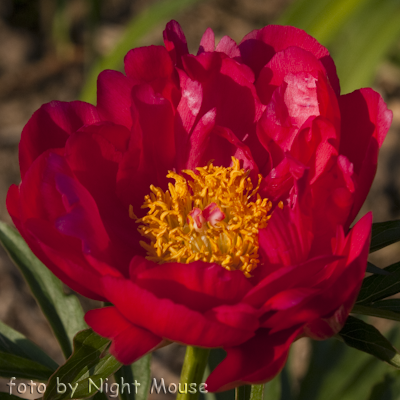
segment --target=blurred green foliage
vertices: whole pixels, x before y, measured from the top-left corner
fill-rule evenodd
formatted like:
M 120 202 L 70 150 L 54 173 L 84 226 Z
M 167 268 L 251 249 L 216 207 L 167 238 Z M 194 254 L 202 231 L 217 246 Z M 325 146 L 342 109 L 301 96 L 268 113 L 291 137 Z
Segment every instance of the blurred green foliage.
M 371 86 L 379 64 L 387 55 L 400 36 L 400 2 L 396 0 L 297 0 L 287 9 L 277 22 L 284 25 L 292 25 L 305 30 L 323 44 L 327 46 L 331 53 L 336 65 L 343 95 L 361 87 Z

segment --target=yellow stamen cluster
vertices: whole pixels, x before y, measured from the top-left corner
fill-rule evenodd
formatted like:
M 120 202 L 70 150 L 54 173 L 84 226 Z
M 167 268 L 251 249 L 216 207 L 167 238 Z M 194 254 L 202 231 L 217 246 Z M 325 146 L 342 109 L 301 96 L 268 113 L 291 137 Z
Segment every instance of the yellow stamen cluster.
M 137 220 L 130 206 L 130 216 L 141 224 L 138 229 L 141 235 L 149 239 L 150 243 L 140 242 L 148 254 L 146 258 L 161 264 L 171 262 L 188 263 L 200 260 L 211 263 L 217 263 L 229 270 L 241 270 L 248 278 L 259 261 L 258 248 L 258 231 L 266 226 L 271 216 L 267 215 L 273 204 L 267 199 L 262 199 L 257 192 L 262 178 L 260 174 L 257 188 L 253 187 L 248 171 L 241 169 L 238 160 L 232 157 L 233 165 L 229 168 L 217 167 L 210 163 L 205 167 L 197 168 L 197 173 L 190 170 L 183 170 L 189 179 L 170 171 L 167 177 L 176 180 L 174 185 L 170 183 L 166 192 L 152 185 L 150 194 L 146 196 L 142 208 L 149 208 L 148 214 Z M 202 210 L 214 202 L 225 215 L 225 219 L 213 225 L 206 221 L 199 230 L 190 213 L 196 207 Z

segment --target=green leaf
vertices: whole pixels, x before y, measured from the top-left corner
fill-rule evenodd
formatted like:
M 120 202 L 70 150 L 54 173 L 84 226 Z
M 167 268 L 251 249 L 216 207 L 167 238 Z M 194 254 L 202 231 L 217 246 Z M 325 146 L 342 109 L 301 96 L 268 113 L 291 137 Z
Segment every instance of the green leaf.
M 390 374 L 385 374 L 384 379 L 384 381 L 377 383 L 372 389 L 371 394 L 368 399 L 369 400 L 391 400 L 393 399 L 392 394 L 392 387 L 394 379 Z
M 331 46 L 331 52 L 336 65 L 339 78 L 341 83 L 342 93 L 348 93 L 361 87 L 370 86 L 375 75 L 378 64 L 382 61 L 385 55 L 389 52 L 390 48 L 396 41 L 400 34 L 400 25 L 398 22 L 400 18 L 400 3 L 396 0 L 371 0 L 367 4 L 361 11 L 354 16 L 337 36 Z
M 372 233 L 371 238 L 370 253 L 374 252 L 382 248 L 397 242 L 400 241 L 400 220 L 390 221 L 379 223 L 374 223 L 372 226 Z
M 358 314 L 378 317 L 391 320 L 400 321 L 400 299 L 394 299 L 392 300 L 382 300 L 370 305 L 355 305 L 352 310 L 352 313 Z
M 151 382 L 151 369 L 150 371 L 151 354 L 146 355 L 129 366 L 123 366 L 114 374 L 116 382 L 120 382 L 120 388 L 122 388 L 124 383 L 128 382 L 130 385 L 130 394 L 126 389 L 123 394 L 120 391 L 120 396 L 121 400 L 147 400 Z M 141 385 L 135 386 L 131 385 L 137 382 Z
M 380 268 L 369 262 L 367 262 L 367 265 L 366 272 L 381 275 L 390 275 L 390 272 L 386 271 L 385 270 Z
M 37 362 L 53 371 L 57 370 L 58 364 L 53 360 L 42 350 L 23 335 L 0 321 L 0 351 L 6 353 L 14 355 Z
M 20 378 L 31 379 L 46 382 L 54 372 L 54 370 L 42 365 L 37 362 L 12 354 L 0 351 L 0 376 L 9 378 L 14 377 Z
M 97 78 L 100 72 L 106 69 L 119 69 L 123 62 L 125 54 L 131 49 L 138 45 L 141 38 L 159 24 L 165 22 L 174 17 L 179 12 L 199 0 L 164 0 L 155 3 L 133 18 L 128 24 L 123 36 L 120 41 L 108 56 L 97 61 L 88 74 L 85 85 L 80 96 L 81 100 L 91 103 L 96 102 L 96 90 Z
M 357 299 L 356 304 L 368 305 L 377 301 L 393 295 L 400 292 L 400 262 L 388 266 L 383 270 L 390 273 L 387 275 L 375 275 L 367 277 L 363 281 L 362 286 Z
M 13 261 L 20 270 L 28 284 L 43 313 L 46 317 L 60 345 L 65 357 L 69 357 L 72 352 L 72 341 L 75 334 L 79 331 L 88 327 L 83 320 L 83 311 L 78 299 L 73 295 L 65 295 L 61 281 L 52 274 L 42 262 L 37 259 L 23 239 L 15 229 L 0 221 L 0 241 Z
M 104 355 L 111 341 L 99 336 L 90 329 L 78 333 L 74 339 L 74 351 L 72 355 L 52 376 L 49 382 L 44 396 L 44 400 L 56 400 L 76 398 L 77 399 L 93 396 L 109 376 L 117 371 L 122 365 L 112 355 L 108 354 Z
M 400 355 L 387 339 L 374 327 L 354 317 L 349 316 L 345 325 L 339 333 L 340 336 L 348 346 L 352 347 L 372 355 L 381 360 L 397 368 L 400 368 Z
M 306 30 L 309 34 L 317 39 L 321 43 L 325 45 L 329 43 L 344 24 L 360 9 L 369 1 L 367 0 L 299 0 L 292 3 L 278 21 L 279 24 L 286 25 L 291 25 Z

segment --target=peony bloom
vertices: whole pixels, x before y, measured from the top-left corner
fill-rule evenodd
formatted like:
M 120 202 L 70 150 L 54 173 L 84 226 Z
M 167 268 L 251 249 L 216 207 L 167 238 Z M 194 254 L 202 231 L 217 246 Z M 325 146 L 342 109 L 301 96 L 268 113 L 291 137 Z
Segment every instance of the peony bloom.
M 35 254 L 66 284 L 88 298 L 110 302 L 111 306 L 87 312 L 85 321 L 98 333 L 112 340 L 111 352 L 123 363 L 130 363 L 150 351 L 171 341 L 208 348 L 223 347 L 228 355 L 207 380 L 209 391 L 228 389 L 246 383 L 262 383 L 274 377 L 283 367 L 291 343 L 303 335 L 322 340 L 340 331 L 354 303 L 365 273 L 372 219 L 369 213 L 349 229 L 366 197 L 375 174 L 378 152 L 393 118 L 379 94 L 366 88 L 341 97 L 335 66 L 327 50 L 305 32 L 292 27 L 270 26 L 249 33 L 238 46 L 230 37 L 223 37 L 216 48 L 211 28 L 204 33 L 197 56 L 188 54 L 186 40 L 178 23 L 171 21 L 164 32 L 165 45 L 132 49 L 125 57 L 125 74 L 108 70 L 99 74 L 97 106 L 81 102 L 50 102 L 36 111 L 23 130 L 20 145 L 21 185 L 9 188 L 7 206 L 14 223 Z

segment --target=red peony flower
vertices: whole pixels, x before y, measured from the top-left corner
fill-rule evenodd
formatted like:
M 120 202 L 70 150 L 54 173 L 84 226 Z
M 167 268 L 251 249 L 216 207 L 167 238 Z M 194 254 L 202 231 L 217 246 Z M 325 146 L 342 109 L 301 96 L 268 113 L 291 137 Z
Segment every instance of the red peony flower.
M 339 332 L 353 306 L 365 272 L 372 218 L 369 213 L 349 229 L 368 193 L 376 170 L 378 152 L 393 118 L 379 94 L 368 88 L 341 97 L 335 66 L 326 49 L 303 31 L 292 27 L 270 26 L 249 33 L 238 46 L 230 37 L 223 37 L 216 48 L 211 28 L 204 33 L 197 56 L 188 54 L 185 37 L 178 23 L 171 21 L 164 32 L 165 45 L 132 49 L 125 57 L 125 73 L 104 70 L 99 76 L 97 107 L 83 102 L 50 102 L 36 111 L 22 132 L 20 147 L 21 184 L 10 188 L 6 204 L 16 226 L 35 254 L 68 286 L 89 298 L 111 302 L 112 306 L 87 312 L 86 321 L 96 332 L 112 340 L 111 352 L 123 363 L 130 363 L 157 347 L 171 341 L 208 348 L 223 347 L 228 355 L 206 381 L 211 391 L 228 389 L 242 384 L 266 382 L 278 373 L 284 365 L 291 342 L 304 335 L 321 340 Z

